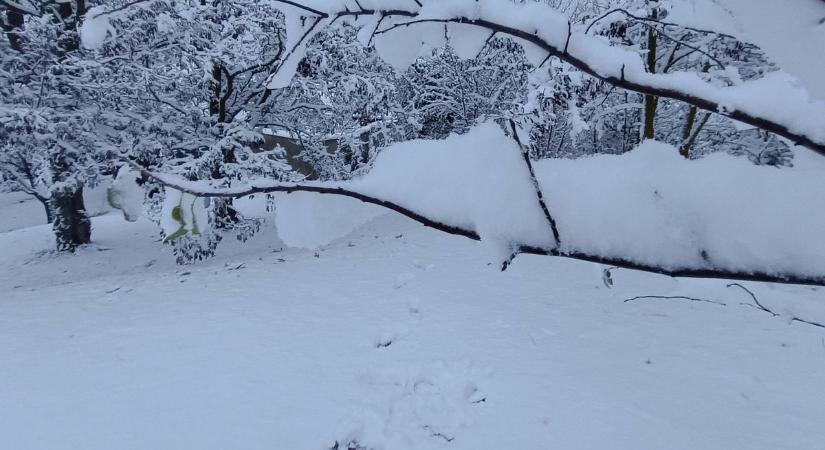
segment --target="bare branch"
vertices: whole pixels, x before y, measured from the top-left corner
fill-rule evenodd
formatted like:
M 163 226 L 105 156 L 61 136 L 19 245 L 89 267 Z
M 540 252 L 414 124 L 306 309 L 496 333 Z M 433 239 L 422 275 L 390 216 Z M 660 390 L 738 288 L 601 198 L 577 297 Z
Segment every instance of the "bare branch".
M 715 304 L 723 306 L 727 304 L 719 301 L 683 296 L 654 296 L 648 295 L 646 296 L 640 296 L 629 298 L 624 300 L 625 303 L 642 299 L 666 299 L 664 300 L 679 299 L 686 300 L 696 302 L 702 302 Z
M 732 283 L 727 285 L 728 288 L 735 286 L 740 288 L 750 295 L 755 305 L 747 304 L 746 305 L 752 306 L 757 309 L 768 313 L 775 317 L 782 316 L 777 313 L 763 305 L 758 299 L 754 293 L 739 283 Z M 793 322 L 798 322 L 814 326 L 821 328 L 825 328 L 825 324 L 800 318 L 793 315 L 790 320 Z
M 725 286 L 729 288 L 735 286 L 740 288 L 750 295 L 751 299 L 752 298 L 756 308 L 769 313 L 775 317 L 780 314 L 775 313 L 771 310 L 767 308 L 759 302 L 758 298 L 756 297 L 754 293 L 739 283 L 732 283 Z

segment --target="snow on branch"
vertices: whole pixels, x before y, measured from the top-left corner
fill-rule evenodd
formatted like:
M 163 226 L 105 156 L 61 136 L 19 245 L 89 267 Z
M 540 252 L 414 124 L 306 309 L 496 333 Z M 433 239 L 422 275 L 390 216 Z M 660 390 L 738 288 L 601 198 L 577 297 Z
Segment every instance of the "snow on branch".
M 825 156 L 825 103 L 812 100 L 806 91 L 786 75 L 770 74 L 761 79 L 729 87 L 716 86 L 703 80 L 698 74 L 685 72 L 658 74 L 648 73 L 638 53 L 611 45 L 599 37 L 588 35 L 585 30 L 577 30 L 566 17 L 541 3 L 515 4 L 493 0 L 430 0 L 420 7 L 413 1 L 361 1 L 354 3 L 328 0 L 300 1 L 275 0 L 291 13 L 308 14 L 333 22 L 343 19 L 355 21 L 362 17 L 379 17 L 381 28 L 375 27 L 374 35 L 387 35 L 408 27 L 422 27 L 428 24 L 445 24 L 454 26 L 453 35 L 463 27 L 480 28 L 502 35 L 507 35 L 560 59 L 588 74 L 620 88 L 639 93 L 678 100 L 776 134 Z M 437 33 L 420 33 L 419 40 L 410 40 L 408 35 L 387 47 L 383 53 L 409 52 L 409 47 L 421 44 L 421 40 L 441 38 Z M 279 74 L 288 77 L 292 74 Z
M 127 159 L 128 164 L 147 178 L 153 179 L 168 188 L 198 197 L 223 198 L 240 198 L 263 193 L 286 193 L 305 192 L 349 197 L 363 202 L 375 205 L 394 211 L 431 228 L 450 234 L 459 235 L 475 240 L 481 239 L 477 232 L 430 219 L 396 203 L 378 198 L 350 189 L 330 183 L 314 183 L 310 184 L 286 183 L 265 183 L 233 188 L 216 188 L 207 183 L 188 181 L 180 177 L 152 172 Z
M 0 0 L 0 5 L 1 5 L 11 10 L 22 14 L 35 15 L 39 15 L 39 10 L 34 4 L 29 1 L 25 0 L 20 1 L 10 0 Z
M 307 192 L 349 198 L 397 212 L 428 227 L 475 240 L 500 244 L 502 260 L 508 255 L 527 254 L 554 256 L 676 277 L 709 278 L 825 286 L 825 275 L 820 272 L 825 254 L 819 216 L 809 211 L 821 210 L 814 187 L 822 184 L 808 174 L 758 167 L 721 155 L 713 162 L 716 173 L 699 162 L 684 162 L 672 147 L 662 148 L 651 144 L 627 155 L 566 161 L 540 161 L 529 171 L 517 142 L 496 125 L 488 122 L 463 135 L 455 135 L 441 141 L 413 141 L 396 144 L 382 151 L 368 175 L 350 181 L 292 183 L 267 180 L 224 188 L 209 181 L 188 181 L 176 176 L 159 174 L 130 163 L 144 175 L 172 189 L 199 197 L 243 197 L 254 194 Z M 737 173 L 740 190 L 720 196 L 714 181 Z M 786 190 L 760 190 L 763 178 Z M 791 234 L 786 223 L 806 222 Z M 797 193 L 794 203 L 786 201 L 789 190 Z M 548 212 L 552 210 L 555 229 L 548 225 Z M 797 191 L 814 192 L 811 196 L 800 196 Z M 810 178 L 795 185 L 790 180 Z M 740 223 L 747 223 L 748 229 L 740 229 Z M 661 168 L 653 174 L 650 166 Z M 548 201 L 547 192 L 555 193 Z
M 465 237 L 474 240 L 481 240 L 480 235 L 474 230 L 438 221 L 391 201 L 386 200 L 340 186 L 329 185 L 325 183 L 311 184 L 287 183 L 273 183 L 245 186 L 232 189 L 214 188 L 204 183 L 187 181 L 179 178 L 153 172 L 130 162 L 131 166 L 137 170 L 145 177 L 153 179 L 166 187 L 198 197 L 217 197 L 240 198 L 255 194 L 266 193 L 284 193 L 305 192 L 348 197 L 394 211 L 426 226 L 446 233 Z M 710 268 L 706 269 L 678 268 L 672 269 L 641 263 L 624 258 L 608 257 L 581 252 L 521 245 L 515 245 L 515 253 L 561 257 L 620 268 L 658 274 L 678 278 L 705 278 L 804 285 L 825 286 L 825 277 L 814 277 L 785 273 L 777 273 L 733 271 Z

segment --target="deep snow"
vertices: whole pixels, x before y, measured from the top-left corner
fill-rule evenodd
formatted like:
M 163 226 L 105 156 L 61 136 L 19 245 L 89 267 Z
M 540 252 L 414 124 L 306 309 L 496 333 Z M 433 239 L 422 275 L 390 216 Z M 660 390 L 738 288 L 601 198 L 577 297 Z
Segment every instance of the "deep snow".
M 244 247 L 227 241 L 215 259 L 195 266 L 177 267 L 162 247 L 155 227 L 143 219 L 132 224 L 113 214 L 93 219 L 95 243 L 74 255 L 51 254 L 52 238 L 46 226 L 38 225 L 0 234 L 0 435 L 6 449 L 324 449 L 352 438 L 378 449 L 415 449 L 821 449 L 825 443 L 825 330 L 750 308 L 747 293 L 717 280 L 679 280 L 625 271 L 613 271 L 614 288 L 605 288 L 599 266 L 547 257 L 520 256 L 506 273 L 487 263 L 484 247 L 472 241 L 435 232 L 395 215 L 383 215 L 318 251 L 285 249 L 269 226 Z M 821 288 L 745 284 L 779 313 L 825 320 Z M 686 295 L 726 304 L 656 299 L 622 300 L 639 295 Z

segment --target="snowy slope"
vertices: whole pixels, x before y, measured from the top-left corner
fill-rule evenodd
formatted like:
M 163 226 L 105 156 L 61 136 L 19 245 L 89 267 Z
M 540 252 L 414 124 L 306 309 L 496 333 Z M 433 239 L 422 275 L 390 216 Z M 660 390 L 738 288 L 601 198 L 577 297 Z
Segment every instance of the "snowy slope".
M 74 256 L 43 253 L 53 242 L 46 225 L 0 234 L 0 431 L 5 448 L 20 450 L 105 449 L 325 449 L 352 438 L 377 449 L 735 449 L 821 449 L 825 440 L 825 330 L 754 310 L 746 293 L 721 281 L 683 281 L 616 270 L 612 290 L 602 284 L 600 269 L 589 264 L 543 257 L 520 257 L 507 273 L 498 272 L 479 243 L 434 232 L 394 215 L 385 215 L 317 252 L 282 248 L 272 229 L 266 229 L 245 247 L 227 243 L 217 258 L 196 266 L 176 267 L 158 242 L 156 229 L 145 221 L 126 223 L 117 215 L 94 218 L 95 244 Z M 821 289 L 748 284 L 762 302 L 780 312 L 825 320 Z M 622 300 L 639 295 L 684 295 L 724 303 L 655 299 Z

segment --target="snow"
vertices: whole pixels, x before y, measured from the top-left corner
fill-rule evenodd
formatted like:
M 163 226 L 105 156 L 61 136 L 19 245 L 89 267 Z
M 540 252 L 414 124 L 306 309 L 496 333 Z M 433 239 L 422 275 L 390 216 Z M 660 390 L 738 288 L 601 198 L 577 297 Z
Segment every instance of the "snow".
M 106 11 L 106 6 L 96 6 L 88 9 L 80 28 L 80 37 L 83 47 L 90 50 L 95 50 L 101 47 L 109 35 L 114 35 L 115 31 L 109 20 L 109 15 Z
M 353 230 L 377 216 L 385 213 L 384 209 L 374 205 L 365 204 L 353 199 L 298 192 L 291 194 L 276 194 L 274 199 L 276 206 L 276 222 L 279 238 L 286 244 L 292 247 L 314 249 L 329 243 L 348 234 Z
M 491 36 L 491 32 L 482 28 L 470 25 L 458 24 L 447 24 L 448 36 L 448 42 L 451 47 L 459 58 L 470 59 L 477 57 L 484 48 Z
M 505 135 L 496 124 L 490 122 L 481 125 L 464 135 L 453 135 L 443 141 L 429 141 L 415 140 L 396 144 L 380 153 L 368 175 L 349 184 L 355 189 L 402 205 L 423 213 L 430 219 L 477 231 L 486 240 L 541 246 L 552 246 L 553 238 L 548 224 L 541 211 L 520 150 L 514 141 Z
M 479 232 L 482 243 L 437 232 L 384 209 L 345 197 L 299 193 L 274 195 L 275 214 L 265 211 L 266 196 L 240 199 L 236 204 L 244 216 L 267 218 L 264 228 L 245 245 L 225 238 L 214 258 L 193 266 L 177 266 L 152 222 L 134 213 L 134 174 L 120 173 L 114 185 L 135 222 L 127 222 L 105 204 L 106 183 L 83 193 L 92 218 L 93 243 L 71 254 L 53 252 L 54 238 L 40 204 L 19 194 L 0 194 L 0 430 L 4 448 L 49 450 L 238 449 L 325 449 L 354 442 L 372 450 L 486 449 L 821 449 L 825 440 L 825 328 L 825 303 L 821 287 L 742 283 L 771 313 L 760 309 L 748 292 L 724 280 L 678 279 L 613 268 L 608 287 L 604 266 L 565 259 L 522 255 L 504 272 L 498 270 L 509 244 L 554 245 L 518 146 L 491 122 L 442 141 L 412 141 L 384 149 L 367 175 L 351 182 L 325 184 L 389 200 L 441 222 Z M 721 154 L 686 162 L 673 147 L 649 141 L 628 154 L 534 163 L 541 187 L 559 227 L 563 248 L 672 267 L 709 267 L 822 276 L 825 265 L 825 158 L 796 149 L 795 168 L 776 169 Z M 781 54 L 783 46 L 823 29 L 798 25 L 817 16 L 810 0 L 803 9 L 765 0 L 714 0 L 720 8 L 754 8 L 753 17 L 739 11 L 731 32 L 749 34 L 760 25 L 778 31 L 760 41 L 786 71 L 732 88 L 714 88 L 689 75 L 649 77 L 641 72 L 637 53 L 607 48 L 599 38 L 575 35 L 569 49 L 608 74 L 624 66 L 629 77 L 663 87 L 676 87 L 745 111 L 768 110 L 771 118 L 821 138 L 825 105 L 807 95 L 822 85 L 819 60 L 801 64 L 800 52 Z M 517 7 L 507 2 L 426 1 L 421 17 L 490 17 L 537 33 L 559 46 L 567 39 L 567 19 L 539 5 Z M 423 27 L 400 28 L 375 42 L 401 66 L 444 37 L 443 23 L 418 36 Z M 170 235 L 182 224 L 171 220 L 171 208 L 181 205 L 185 227 L 206 226 L 203 201 L 167 189 L 162 225 Z M 410 0 L 313 0 L 308 3 L 325 11 L 359 7 L 416 8 Z M 92 9 L 80 30 L 84 48 L 99 48 L 112 31 L 104 15 L 96 20 Z M 462 54 L 472 54 L 485 33 L 458 24 L 447 29 L 451 44 Z M 287 84 L 292 72 L 285 69 L 270 81 L 272 88 Z M 672 18 L 703 24 L 700 9 Z M 290 39 L 305 31 L 310 21 L 291 24 Z M 709 0 L 670 0 L 675 5 L 711 5 Z M 167 178 L 206 191 L 210 184 Z M 296 65 L 303 50 L 300 45 L 287 64 Z M 531 60 L 543 59 L 544 51 L 531 47 Z
M 445 25 L 438 23 L 423 23 L 415 26 L 403 27 L 388 32 L 375 35 L 374 40 L 375 47 L 382 59 L 398 70 L 403 70 L 410 66 L 417 58 L 431 54 L 432 50 L 442 46 L 446 43 L 445 30 Z M 379 31 L 384 29 L 383 24 Z
M 648 74 L 638 52 L 612 45 L 604 38 L 586 34 L 579 26 L 573 27 L 565 16 L 544 4 L 533 2 L 515 5 L 497 0 L 439 0 L 424 2 L 417 15 L 415 25 L 404 26 L 410 17 L 397 17 L 386 20 L 381 29 L 388 29 L 394 24 L 400 26 L 380 35 L 375 44 L 382 57 L 395 67 L 402 68 L 410 64 L 430 47 L 439 45 L 445 34 L 442 21 L 458 18 L 465 20 L 484 20 L 534 35 L 557 51 L 565 51 L 601 77 L 622 79 L 632 84 L 681 93 L 694 98 L 717 104 L 726 112 L 740 111 L 752 116 L 769 120 L 817 143 L 825 143 L 825 102 L 812 97 L 808 88 L 793 77 L 777 76 L 764 80 L 752 80 L 733 87 L 713 86 L 694 73 L 680 72 L 661 74 Z M 341 1 L 319 1 L 308 4 L 328 13 L 347 10 Z M 537 65 L 546 55 L 546 50 L 536 51 L 536 45 L 526 44 L 528 58 Z M 692 10 L 683 4 L 676 14 L 685 24 L 703 21 L 685 12 Z M 455 27 L 450 34 L 452 39 L 461 40 L 461 30 L 470 27 Z M 280 71 L 279 79 L 288 80 L 293 72 Z M 395 2 L 388 4 L 378 3 L 383 10 L 393 9 Z M 814 80 L 818 80 L 822 70 L 813 69 Z M 786 48 L 791 44 L 786 38 L 783 42 Z M 473 37 L 481 39 L 474 30 Z M 369 1 L 365 9 L 374 5 Z M 358 9 L 357 5 L 349 5 L 352 9 Z M 468 46 L 463 43 L 459 46 L 464 49 Z M 766 13 L 760 17 L 772 17 Z M 790 52 L 798 55 L 805 52 Z
M 206 199 L 198 198 L 190 194 L 170 189 L 166 189 L 161 209 L 160 224 L 165 236 L 170 239 L 173 236 L 178 237 L 186 233 L 197 235 L 204 231 L 208 226 L 208 216 L 205 204 Z
M 825 183 L 823 162 L 788 168 L 752 165 L 747 159 L 718 154 L 698 160 L 684 160 L 674 147 L 649 140 L 637 149 L 623 155 L 604 155 L 572 160 L 544 160 L 534 164 L 538 180 L 561 235 L 562 250 L 623 259 L 670 269 L 709 269 L 818 277 L 825 275 Z M 394 203 L 443 224 L 477 232 L 502 261 L 517 244 L 552 249 L 555 245 L 550 226 L 542 211 L 519 148 L 495 123 L 487 122 L 462 135 L 454 135 L 440 141 L 416 140 L 393 145 L 381 152 L 367 175 L 348 182 L 313 183 L 318 186 L 344 189 Z M 301 230 L 310 230 L 301 246 L 318 246 L 335 239 L 372 217 L 373 212 L 363 211 L 345 220 L 336 202 L 354 203 L 348 199 L 327 199 L 313 205 L 288 204 L 278 220 L 285 228 L 290 242 L 301 242 Z M 188 182 L 167 177 L 171 181 L 207 194 L 227 189 L 209 189 L 201 182 Z M 251 184 L 256 187 L 288 185 L 264 181 Z M 340 219 L 319 219 L 319 210 Z M 228 191 L 243 192 L 250 186 L 238 185 Z
M 600 270 L 591 264 L 546 257 L 521 256 L 506 273 L 486 264 L 484 249 L 473 241 L 432 231 L 394 214 L 379 217 L 349 235 L 315 251 L 285 248 L 269 226 L 245 246 L 226 239 L 215 259 L 194 266 L 176 267 L 158 240 L 155 226 L 143 219 L 131 224 L 115 214 L 93 218 L 94 244 L 73 255 L 42 253 L 54 244 L 47 226 L 36 226 L 0 234 L 0 428 L 5 447 L 19 449 L 137 450 L 149 448 L 326 449 L 354 438 L 369 448 L 389 450 L 590 448 L 751 449 L 819 450 L 825 437 L 821 425 L 825 409 L 825 350 L 823 330 L 748 308 L 749 296 L 721 281 L 676 279 L 614 270 L 614 289 L 603 287 Z M 764 303 L 779 310 L 785 305 L 811 319 L 825 320 L 821 289 L 747 284 Z M 722 301 L 727 306 L 681 300 L 622 300 L 639 295 L 684 295 Z
M 799 79 L 810 93 L 819 100 L 825 100 L 825 85 L 821 82 L 825 67 L 825 58 L 818 57 L 817 49 L 825 48 L 825 24 L 820 22 L 825 16 L 825 7 L 821 0 L 788 0 L 783 2 L 774 0 L 671 0 L 672 10 L 668 20 L 682 24 L 731 34 L 760 46 L 785 71 Z
M 145 197 L 143 188 L 138 185 L 137 180 L 140 175 L 138 172 L 132 170 L 127 166 L 122 166 L 118 171 L 115 179 L 107 191 L 107 198 L 111 206 L 121 210 L 126 220 L 133 222 L 142 214 L 144 198 Z
M 33 197 L 20 192 L 0 194 L 0 209 L 3 213 L 2 221 L 0 221 L 0 232 L 5 232 L 27 227 L 43 223 L 47 220 L 43 205 Z
M 685 161 L 673 146 L 647 140 L 642 146 L 624 155 L 603 155 L 575 160 L 547 160 L 536 163 L 536 172 L 557 222 L 564 245 L 567 249 L 614 257 L 626 257 L 636 261 L 675 268 L 688 267 L 745 268 L 752 271 L 796 273 L 821 277 L 825 264 L 825 201 L 821 194 L 825 189 L 822 167 L 799 166 L 780 169 L 769 166 L 754 166 L 747 159 L 718 154 L 694 161 Z

